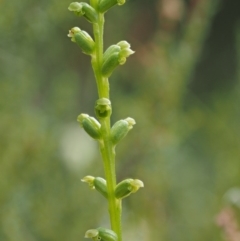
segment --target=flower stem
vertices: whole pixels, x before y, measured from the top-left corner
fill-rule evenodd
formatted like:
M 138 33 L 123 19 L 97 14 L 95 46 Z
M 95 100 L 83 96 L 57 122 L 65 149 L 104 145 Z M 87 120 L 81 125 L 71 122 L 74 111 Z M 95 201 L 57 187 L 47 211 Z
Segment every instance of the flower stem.
M 118 235 L 118 241 L 122 241 L 121 222 L 121 200 L 115 198 L 114 189 L 115 191 L 116 183 L 115 156 L 115 151 L 110 136 L 111 125 L 110 120 L 110 116 L 99 120 L 101 123 L 101 127 L 102 139 L 100 143 L 100 149 L 103 161 L 105 174 L 107 183 L 108 197 L 108 206 L 110 218 L 111 226 L 112 230 Z M 108 78 L 102 76 L 101 70 L 103 55 L 103 41 L 104 19 L 104 15 L 100 12 L 99 15 L 98 22 L 93 24 L 93 30 L 95 41 L 95 53 L 92 57 L 92 65 L 94 72 L 97 84 L 99 98 L 109 98 L 109 85 Z M 93 7 L 95 3 L 94 0 L 90 0 Z

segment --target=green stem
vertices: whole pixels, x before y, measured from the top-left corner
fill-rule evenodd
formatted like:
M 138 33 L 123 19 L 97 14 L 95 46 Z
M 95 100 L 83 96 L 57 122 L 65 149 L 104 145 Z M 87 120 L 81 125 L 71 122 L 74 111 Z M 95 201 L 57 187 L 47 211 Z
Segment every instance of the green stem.
M 107 183 L 108 197 L 108 204 L 111 226 L 112 230 L 118 235 L 118 241 L 122 241 L 121 222 L 121 200 L 115 198 L 114 189 L 115 191 L 116 183 L 115 156 L 115 152 L 114 147 L 110 138 L 111 123 L 110 122 L 110 116 L 100 120 L 101 124 L 101 131 L 103 138 L 100 144 L 100 149 L 103 161 L 105 174 Z M 92 56 L 92 65 L 94 72 L 97 84 L 99 98 L 109 98 L 109 85 L 108 78 L 103 77 L 101 73 L 101 69 L 103 56 L 103 41 L 104 19 L 104 15 L 99 12 L 99 19 L 97 23 L 93 24 L 93 30 L 95 41 L 95 55 Z M 91 5 L 96 8 L 96 0 L 91 0 Z
M 115 163 L 115 155 L 114 148 L 110 139 L 110 135 L 109 120 L 105 120 L 101 121 L 101 128 L 103 136 L 103 140 L 100 144 L 100 149 L 102 156 L 104 165 L 105 175 L 107 183 L 108 195 L 108 200 L 109 210 L 111 225 L 112 230 L 116 232 L 118 236 L 118 241 L 122 241 L 121 228 L 121 200 L 115 198 L 115 193 L 114 193 L 116 185 Z

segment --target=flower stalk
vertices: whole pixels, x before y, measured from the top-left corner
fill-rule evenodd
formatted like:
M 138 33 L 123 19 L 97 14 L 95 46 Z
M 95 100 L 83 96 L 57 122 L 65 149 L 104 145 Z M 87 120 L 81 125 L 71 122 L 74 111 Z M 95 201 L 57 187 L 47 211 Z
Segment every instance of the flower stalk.
M 135 120 L 129 117 L 123 120 L 118 121 L 111 128 L 111 117 L 112 109 L 110 100 L 109 83 L 108 79 L 116 67 L 124 64 L 129 56 L 135 52 L 130 49 L 130 43 L 123 41 L 109 47 L 104 53 L 103 37 L 104 27 L 104 15 L 112 6 L 125 4 L 125 0 L 90 0 L 90 5 L 86 3 L 81 3 L 75 2 L 71 3 L 68 9 L 78 16 L 82 16 L 93 25 L 93 39 L 89 34 L 77 27 L 72 28 L 69 32 L 69 36 L 73 42 L 76 42 L 83 52 L 91 57 L 91 62 L 97 85 L 99 99 L 96 101 L 95 110 L 96 116 L 98 120 L 86 114 L 81 114 L 77 117 L 80 125 L 94 140 L 98 141 L 103 162 L 105 175 L 105 179 L 99 177 L 85 176 L 82 181 L 88 183 L 91 189 L 95 189 L 105 197 L 108 201 L 108 207 L 111 226 L 111 229 L 101 228 L 87 230 L 85 237 L 95 240 L 107 240 L 122 241 L 121 219 L 122 207 L 122 199 L 137 191 L 143 184 L 139 179 L 127 179 L 118 185 L 116 179 L 115 156 L 115 148 L 119 141 L 125 137 L 135 124 Z

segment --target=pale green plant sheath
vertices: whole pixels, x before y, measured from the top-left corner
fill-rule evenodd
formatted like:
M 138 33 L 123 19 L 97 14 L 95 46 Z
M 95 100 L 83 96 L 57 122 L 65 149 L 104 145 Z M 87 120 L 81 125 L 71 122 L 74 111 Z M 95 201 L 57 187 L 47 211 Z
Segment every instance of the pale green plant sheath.
M 102 239 L 104 241 L 122 241 L 121 221 L 122 203 L 122 199 L 137 191 L 141 187 L 143 187 L 143 182 L 137 179 L 127 179 L 121 182 L 117 185 L 116 179 L 115 160 L 115 148 L 119 141 L 124 138 L 135 123 L 135 120 L 129 117 L 123 120 L 117 121 L 112 128 L 110 118 L 112 110 L 109 98 L 109 83 L 108 78 L 116 67 L 125 63 L 127 57 L 134 53 L 130 48 L 130 44 L 125 41 L 121 41 L 118 43 L 109 47 L 104 54 L 103 42 L 104 20 L 104 14 L 108 9 L 117 4 L 122 5 L 126 0 L 90 0 L 90 5 L 86 3 L 81 3 L 75 2 L 70 4 L 69 10 L 74 12 L 78 16 L 84 16 L 87 20 L 93 24 L 93 31 L 94 41 L 89 34 L 77 27 L 72 28 L 69 32 L 69 36 L 73 42 L 77 43 L 84 53 L 90 55 L 92 66 L 96 80 L 99 98 L 96 103 L 95 110 L 98 121 L 94 118 L 86 114 L 82 114 L 77 117 L 80 124 L 91 137 L 99 142 L 100 150 L 103 162 L 106 181 L 104 178 L 88 176 L 84 177 L 82 181 L 88 183 L 90 188 L 98 190 L 108 201 L 108 207 L 111 226 L 111 230 L 104 228 L 91 229 L 86 232 L 85 237 L 94 239 L 94 241 Z

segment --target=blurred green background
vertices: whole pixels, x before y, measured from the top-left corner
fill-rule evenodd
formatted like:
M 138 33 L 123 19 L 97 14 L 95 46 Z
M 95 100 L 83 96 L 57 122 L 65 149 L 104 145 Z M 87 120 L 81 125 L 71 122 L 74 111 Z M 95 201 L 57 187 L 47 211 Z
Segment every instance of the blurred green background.
M 128 177 L 144 180 L 145 188 L 125 200 L 123 205 L 123 240 L 201 241 L 224 240 L 223 230 L 216 225 L 216 217 L 224 206 L 223 196 L 229 189 L 240 186 L 240 109 L 239 105 L 240 95 L 240 0 L 132 0 L 120 7 L 115 7 L 106 14 L 105 47 L 123 40 L 129 41 L 136 52 L 123 67 L 119 67 L 110 79 L 113 110 L 112 122 L 130 116 L 136 120 L 137 125 L 117 148 L 117 177 L 119 181 Z M 84 55 L 67 37 L 68 30 L 77 25 L 91 34 L 91 25 L 82 18 L 78 18 L 67 10 L 70 1 L 43 0 L 39 1 L 24 0 L 18 1 L 1 0 L 0 28 L 1 32 L 0 45 L 0 241 L 73 241 L 82 240 L 86 230 L 100 226 L 109 227 L 106 201 L 96 192 L 89 190 L 88 186 L 81 183 L 80 179 L 86 175 L 103 176 L 103 170 L 97 144 L 84 133 L 76 121 L 77 115 L 84 112 L 94 116 L 93 107 L 97 97 L 96 87 L 88 56 Z

